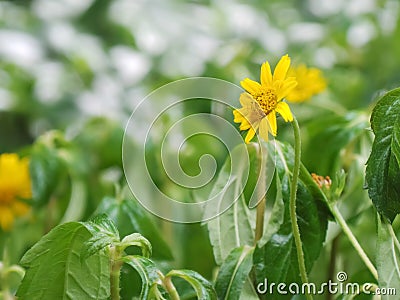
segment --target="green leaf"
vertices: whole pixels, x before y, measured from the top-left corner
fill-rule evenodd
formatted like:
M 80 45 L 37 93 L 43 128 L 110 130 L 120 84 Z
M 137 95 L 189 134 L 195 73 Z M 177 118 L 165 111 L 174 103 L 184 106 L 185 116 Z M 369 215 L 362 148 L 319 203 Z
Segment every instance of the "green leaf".
M 41 143 L 37 143 L 33 148 L 30 157 L 30 171 L 32 183 L 32 193 L 33 201 L 39 206 L 45 205 L 50 199 L 51 195 L 57 186 L 58 180 L 59 180 L 60 170 L 62 166 L 62 162 L 59 158 L 56 150 L 47 147 Z
M 240 296 L 239 300 L 258 300 L 260 299 L 255 289 L 251 280 L 250 275 L 246 280 L 243 286 Z
M 170 248 L 164 240 L 160 232 L 151 219 L 147 211 L 140 205 L 136 199 L 117 199 L 109 197 L 105 197 L 97 209 L 95 213 L 105 213 L 116 225 L 121 236 L 126 236 L 134 232 L 140 233 L 148 239 L 153 247 L 153 257 L 157 259 L 172 259 L 172 254 Z
M 220 194 L 218 201 L 218 205 L 206 205 L 205 210 L 205 215 L 217 215 L 219 216 L 207 222 L 210 240 L 212 245 L 215 259 L 218 265 L 222 264 L 231 251 L 231 250 L 244 245 L 250 245 L 254 243 L 255 218 L 255 210 L 250 210 L 248 206 L 249 200 L 253 191 L 255 183 L 254 177 L 258 178 L 258 174 L 254 169 L 258 168 L 257 163 L 257 150 L 252 143 L 245 148 L 241 145 L 233 150 L 237 156 L 242 155 L 249 155 L 250 163 L 250 167 L 244 163 L 238 166 L 233 175 L 232 173 L 230 159 L 227 159 L 219 174 L 213 189 L 210 195 L 215 195 Z M 242 189 L 245 180 L 248 172 L 252 182 L 251 187 L 248 183 L 242 194 L 238 195 Z M 239 199 L 231 205 L 232 199 Z M 223 210 L 227 207 L 229 207 L 224 213 Z
M 142 256 L 146 257 L 150 257 L 152 253 L 152 247 L 149 241 L 140 234 L 138 233 L 132 233 L 124 238 L 118 246 L 123 250 L 128 247 L 131 246 L 137 246 L 141 248 L 142 252 Z
M 378 216 L 378 230 L 377 251 L 376 262 L 378 274 L 379 282 L 379 288 L 390 289 L 394 288 L 396 291 L 400 291 L 400 251 L 398 241 L 396 237 L 392 235 L 390 231 L 393 230 L 390 225 L 385 219 L 381 220 L 380 216 Z M 382 299 L 393 299 L 393 296 L 387 295 L 381 295 Z
M 369 195 L 378 211 L 391 221 L 400 213 L 400 169 L 399 165 L 400 157 L 399 135 L 400 127 L 400 89 L 395 89 L 384 95 L 377 103 L 371 115 L 371 125 L 375 138 L 370 156 L 367 163 L 366 174 L 366 183 Z
M 140 256 L 125 256 L 122 260 L 126 263 L 131 266 L 139 273 L 142 283 L 142 287 L 140 295 L 140 299 L 163 299 L 161 296 L 157 286 L 162 284 L 162 280 L 160 277 L 160 273 L 154 263 L 150 259 Z
M 191 270 L 171 270 L 165 277 L 171 276 L 179 277 L 185 280 L 193 287 L 196 292 L 197 296 L 199 300 L 208 300 L 217 299 L 217 295 L 211 283 L 204 278 L 196 272 Z
M 256 248 L 254 254 L 254 260 L 257 282 L 262 282 L 266 278 L 271 282 L 300 282 L 296 250 L 292 231 L 289 208 L 291 170 L 293 169 L 293 160 L 294 156 L 293 149 L 287 144 L 276 142 L 277 159 L 276 160 L 276 175 L 281 187 L 282 196 L 284 203 L 284 216 L 283 221 L 276 232 L 272 234 L 270 238 L 264 246 Z M 323 245 L 326 234 L 328 220 L 331 216 L 326 205 L 323 201 L 323 195 L 304 166 L 301 166 L 297 195 L 297 215 L 307 270 L 310 270 L 314 262 L 318 257 Z
M 111 220 L 105 214 L 101 214 L 96 216 L 91 220 L 87 222 L 81 222 L 92 235 L 92 237 L 86 242 L 84 247 L 82 248 L 81 259 L 85 259 L 90 256 L 98 252 L 102 249 L 109 245 L 115 244 L 120 242 L 119 234 L 117 229 Z
M 110 220 L 106 214 L 100 214 L 96 216 L 89 220 L 88 225 L 90 231 L 101 232 L 103 232 L 110 236 L 114 237 L 119 240 L 119 234 L 118 230 L 112 221 L 113 220 Z
M 18 299 L 39 299 L 43 300 L 66 299 L 107 299 L 110 294 L 110 267 L 109 257 L 103 252 L 96 253 L 82 262 L 80 258 L 80 254 L 85 242 L 90 239 L 91 235 L 84 225 L 74 222 L 70 222 L 58 226 L 52 230 L 47 234 L 24 255 L 20 262 L 27 270 L 24 278 L 17 292 Z
M 243 287 L 247 279 L 253 264 L 252 257 L 254 249 L 255 248 L 247 246 L 243 246 L 238 248 L 233 249 L 221 266 L 219 271 L 215 285 L 216 290 L 218 295 L 218 299 L 239 299 L 242 292 Z

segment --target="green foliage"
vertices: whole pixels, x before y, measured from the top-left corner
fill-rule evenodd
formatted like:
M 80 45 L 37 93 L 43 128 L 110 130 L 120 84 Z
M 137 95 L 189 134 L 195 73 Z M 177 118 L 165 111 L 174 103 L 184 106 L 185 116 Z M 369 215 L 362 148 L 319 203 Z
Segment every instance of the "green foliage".
M 148 238 L 154 249 L 153 254 L 154 257 L 160 259 L 172 259 L 172 253 L 150 216 L 138 202 L 133 198 L 118 199 L 110 197 L 105 197 L 98 207 L 96 213 L 106 213 L 115 224 L 122 236 L 128 235 L 132 232 L 139 232 Z
M 384 219 L 378 216 L 378 231 L 377 254 L 376 261 L 377 269 L 379 277 L 379 288 L 389 289 L 387 288 L 395 289 L 396 291 L 400 290 L 400 269 L 399 265 L 400 261 L 400 245 L 393 231 L 390 224 Z M 389 295 L 382 295 L 382 299 L 394 299 Z
M 83 262 L 80 258 L 80 254 L 87 240 L 92 236 L 83 224 L 72 222 L 66 223 L 55 228 L 46 235 L 33 247 L 24 255 L 21 261 L 21 265 L 27 268 L 26 274 L 18 290 L 17 296 L 21 299 L 108 299 L 110 291 L 110 286 L 109 275 L 110 271 L 109 259 L 105 252 L 97 252 Z
M 139 256 L 130 256 L 124 258 L 123 261 L 132 267 L 137 271 L 140 276 L 142 284 L 141 289 L 140 295 L 140 299 L 163 299 L 160 291 L 157 286 L 162 282 L 159 271 L 154 262 L 147 258 Z
M 89 240 L 85 242 L 85 246 L 82 250 L 81 257 L 83 260 L 96 253 L 108 246 L 120 241 L 119 233 L 115 226 L 108 217 L 104 214 L 97 216 L 88 222 L 84 222 L 82 223 L 92 235 L 92 236 Z
M 30 171 L 32 183 L 32 189 L 33 199 L 38 206 L 45 205 L 50 199 L 50 197 L 56 188 L 59 180 L 63 162 L 58 155 L 56 149 L 49 148 L 44 144 L 40 142 L 36 143 L 31 152 L 30 159 Z
M 187 281 L 193 288 L 196 292 L 197 298 L 200 300 L 217 300 L 217 295 L 211 283 L 210 283 L 199 274 L 191 270 L 171 270 L 165 277 L 178 277 L 183 279 Z
M 272 282 L 299 282 L 297 259 L 289 214 L 289 203 L 291 171 L 293 167 L 293 150 L 289 145 L 278 142 L 268 144 L 268 153 L 276 158 L 275 184 L 267 195 L 267 202 L 275 198 L 265 218 L 264 233 L 255 250 L 253 259 L 253 248 L 246 248 L 254 244 L 254 228 L 255 210 L 250 210 L 247 205 L 249 200 L 244 192 L 236 202 L 218 217 L 207 223 L 216 261 L 221 267 L 216 284 L 216 288 L 220 298 L 235 299 L 239 297 L 254 260 L 257 282 L 262 282 L 265 277 Z M 324 196 L 303 165 L 301 169 L 297 195 L 297 211 L 301 235 L 303 242 L 307 269 L 310 270 L 314 262 L 318 257 L 324 243 L 328 220 L 331 216 L 324 200 Z M 219 200 L 220 204 L 237 198 L 243 178 L 248 170 L 245 165 L 234 173 L 234 179 L 221 195 Z M 228 160 L 221 170 L 212 194 L 216 194 L 223 189 L 229 178 L 230 164 Z M 250 165 L 250 173 L 253 181 L 258 175 L 257 162 Z M 259 160 L 256 151 L 249 151 L 251 161 Z M 234 151 L 247 155 L 246 148 L 238 146 Z M 255 148 L 251 143 L 247 148 L 251 150 Z M 206 207 L 218 211 L 219 207 Z M 229 285 L 228 276 L 232 282 L 233 286 Z M 252 249 L 249 253 L 246 249 Z
M 224 262 L 221 266 L 218 275 L 215 285 L 216 290 L 218 295 L 218 299 L 238 299 L 242 293 L 243 286 L 248 278 L 251 269 L 253 265 L 253 261 L 252 257 L 254 249 L 255 248 L 247 246 L 243 246 L 238 248 L 233 249 Z
M 220 194 L 218 201 L 218 206 L 214 205 L 208 205 L 205 209 L 206 214 L 214 215 L 219 214 L 219 216 L 207 222 L 210 240 L 213 247 L 214 256 L 216 261 L 219 266 L 224 261 L 232 249 L 246 245 L 251 245 L 254 240 L 255 218 L 255 210 L 248 209 L 249 198 L 247 198 L 245 193 L 239 194 L 243 188 L 247 173 L 251 174 L 249 179 L 255 183 L 258 174 L 255 170 L 257 167 L 254 162 L 250 167 L 245 164 L 240 164 L 233 175 L 231 172 L 231 165 L 229 157 L 220 172 L 211 194 L 212 195 Z M 257 152 L 254 145 L 245 146 L 240 145 L 232 151 L 245 156 L 248 152 L 250 161 L 257 161 Z M 232 199 L 238 199 L 233 203 L 231 205 Z M 229 182 L 227 187 L 224 186 Z M 227 207 L 226 211 L 222 210 Z M 230 176 L 234 176 L 233 180 Z
M 178 277 L 187 281 L 195 289 L 198 299 L 209 300 L 216 300 L 216 293 L 212 285 L 197 272 L 190 270 L 172 270 L 165 276 L 148 257 L 151 256 L 152 246 L 147 239 L 137 232 L 126 236 L 120 241 L 119 232 L 111 220 L 104 214 L 96 216 L 88 222 L 72 222 L 59 225 L 46 235 L 25 254 L 20 264 L 28 269 L 24 278 L 18 290 L 17 294 L 20 299 L 108 299 L 109 296 L 119 292 L 119 286 L 112 290 L 115 278 L 119 278 L 119 274 L 122 263 L 126 263 L 134 268 L 140 276 L 142 283 L 140 299 L 165 299 L 163 294 L 173 293 L 173 282 L 167 283 L 168 277 Z M 139 246 L 142 251 L 142 256 L 125 254 L 124 250 L 131 246 Z M 54 280 L 54 284 L 50 285 L 47 283 Z
M 371 115 L 371 125 L 375 138 L 370 156 L 367 163 L 366 176 L 366 183 L 369 195 L 378 211 L 391 221 L 400 213 L 400 191 L 399 187 L 400 177 L 399 151 L 400 111 L 400 89 L 396 89 L 389 92 L 379 99 Z
M 306 127 L 309 138 L 307 144 L 307 148 L 303 156 L 303 161 L 309 169 L 316 173 L 328 175 L 332 176 L 347 163 L 349 158 L 345 156 L 345 150 L 349 148 L 350 152 L 354 150 L 354 142 L 366 133 L 366 129 L 368 126 L 367 116 L 364 112 L 352 111 L 344 114 L 330 113 L 325 115 L 321 118 L 314 118 L 306 124 Z M 316 145 L 322 145 L 317 152 L 315 149 Z
M 291 171 L 293 167 L 293 149 L 287 144 L 276 142 L 276 150 L 277 154 L 276 165 L 276 175 L 280 178 L 276 181 L 279 183 L 278 188 L 282 194 L 284 214 L 283 220 L 276 232 L 272 234 L 270 238 L 264 246 L 256 248 L 254 254 L 254 263 L 256 267 L 256 273 L 257 281 L 262 282 L 266 277 L 271 282 L 300 282 L 297 260 L 297 258 L 289 213 L 289 204 Z M 306 267 L 309 272 L 314 262 L 318 258 L 324 242 L 327 228 L 328 219 L 330 216 L 326 205 L 323 201 L 323 196 L 307 171 L 303 166 L 300 172 L 297 195 L 297 215 L 305 258 Z M 275 226 L 279 221 L 271 225 Z
M 302 126 L 302 163 L 297 198 L 297 214 L 310 281 L 322 282 L 335 277 L 337 270 L 346 271 L 351 281 L 363 283 L 374 280 L 340 227 L 335 223 L 323 200 L 325 196 L 340 212 L 378 270 L 380 287 L 399 289 L 399 244 L 395 234 L 400 206 L 400 89 L 391 90 L 380 98 L 372 112 L 371 125 L 375 138 L 373 142 L 368 120 L 371 102 L 379 91 L 397 87 L 400 79 L 400 21 L 397 0 L 373 0 L 364 5 L 355 5 L 356 1 L 339 1 L 333 5 L 316 5 L 317 1 L 244 1 L 174 0 L 150 5 L 145 1 L 104 0 L 82 1 L 0 1 L 0 153 L 16 152 L 30 159 L 33 199 L 31 212 L 17 217 L 10 232 L 0 230 L 0 298 L 11 299 L 17 290 L 19 299 L 109 299 L 111 262 L 124 262 L 120 285 L 122 299 L 172 299 L 167 283 L 172 278 L 182 300 L 195 298 L 258 299 L 254 287 L 265 278 L 270 282 L 299 282 L 296 253 L 288 210 L 289 188 L 293 163 L 293 151 L 287 143 L 277 143 L 275 175 L 267 194 L 263 236 L 255 244 L 256 211 L 250 204 L 261 169 L 256 144 L 240 145 L 234 150 L 235 154 L 249 152 L 249 164 L 238 164 L 231 177 L 227 149 L 218 139 L 200 134 L 187 139 L 179 150 L 179 161 L 183 171 L 192 177 L 202 170 L 197 158 L 210 153 L 217 163 L 217 174 L 203 190 L 190 190 L 173 184 L 163 168 L 159 153 L 164 145 L 169 158 L 175 157 L 174 147 L 162 142 L 165 133 L 172 133 L 170 141 L 195 129 L 206 132 L 216 126 L 212 122 L 196 121 L 174 132 L 170 130 L 175 118 L 200 113 L 215 113 L 233 124 L 231 107 L 222 108 L 213 101 L 186 100 L 182 106 L 171 107 L 160 116 L 146 146 L 146 168 L 157 187 L 172 198 L 185 202 L 199 201 L 213 188 L 212 195 L 221 192 L 218 206 L 207 205 L 205 214 L 221 213 L 217 218 L 207 221 L 207 226 L 169 223 L 150 214 L 130 195 L 114 195 L 114 187 L 124 186 L 121 150 L 123 140 L 131 145 L 133 166 L 137 157 L 137 136 L 143 135 L 143 119 L 134 119 L 136 132 L 124 138 L 125 123 L 135 106 L 147 94 L 166 83 L 189 76 L 204 76 L 225 79 L 237 84 L 245 77 L 257 79 L 262 61 L 268 59 L 273 67 L 281 54 L 288 53 L 294 66 L 303 63 L 321 68 L 328 83 L 328 89 L 308 102 L 289 105 Z M 332 177 L 332 187 L 319 190 L 308 171 Z M 291 142 L 291 128 L 278 117 L 278 140 Z M 16 265 L 23 255 L 21 264 L 27 270 L 20 287 L 19 280 L 6 280 L 15 269 L 23 276 L 23 268 Z M 4 216 L 4 204 L 0 190 L 0 221 Z M 142 186 L 150 199 L 154 194 L 150 186 Z M 371 221 L 376 211 L 380 213 L 377 223 Z M 206 279 L 214 278 L 216 291 Z M 353 299 L 373 299 L 363 294 Z M 341 295 L 336 299 L 350 299 L 354 296 Z M 273 295 L 279 299 L 291 296 Z M 150 110 L 158 105 L 149 103 Z M 236 105 L 238 99 L 229 98 Z

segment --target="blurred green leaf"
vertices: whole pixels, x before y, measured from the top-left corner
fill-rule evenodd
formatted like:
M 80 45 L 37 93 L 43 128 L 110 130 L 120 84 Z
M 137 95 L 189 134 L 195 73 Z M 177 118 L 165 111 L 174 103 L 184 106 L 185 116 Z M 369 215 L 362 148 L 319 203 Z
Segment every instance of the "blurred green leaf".
M 257 282 L 262 282 L 266 278 L 271 282 L 300 282 L 297 257 L 292 230 L 289 211 L 290 181 L 294 155 L 292 147 L 287 144 L 276 142 L 277 159 L 276 162 L 276 176 L 278 176 L 281 183 L 282 196 L 285 204 L 285 209 L 283 222 L 280 226 L 278 231 L 272 235 L 269 241 L 262 248 L 256 247 L 254 254 L 254 260 Z M 323 196 L 306 169 L 302 166 L 300 172 L 297 195 L 297 215 L 300 231 L 307 270 L 310 271 L 314 261 L 318 258 L 324 242 L 326 234 L 328 220 L 331 216 L 326 205 L 323 201 Z
M 253 254 L 254 248 L 249 246 L 244 246 L 237 248 L 233 249 L 225 260 L 220 267 L 215 285 L 215 288 L 218 295 L 218 299 L 227 299 L 231 300 L 239 299 L 242 292 L 242 290 L 253 264 L 252 256 Z
M 383 289 L 393 288 L 399 291 L 400 289 L 400 255 L 399 242 L 395 236 L 391 235 L 390 231 L 393 230 L 390 224 L 378 216 L 378 237 L 376 253 L 376 264 L 378 273 L 379 283 L 379 287 Z M 387 295 L 381 295 L 382 299 L 393 299 L 393 296 Z
M 119 125 L 105 118 L 98 117 L 90 120 L 79 134 L 74 140 L 74 141 L 80 148 L 85 150 L 85 153 L 90 153 L 91 155 L 85 157 L 92 163 L 100 168 L 100 169 L 112 166 L 122 166 L 122 143 L 124 131 Z
M 357 112 L 353 111 L 343 115 L 332 114 L 318 118 L 313 118 L 312 121 L 306 124 L 307 132 L 310 137 L 304 150 L 302 160 L 309 169 L 320 174 L 329 175 L 333 176 L 342 166 L 345 163 L 347 163 L 346 158 L 340 155 L 347 146 L 365 132 L 369 125 L 368 120 L 364 112 Z M 316 152 L 315 150 L 316 145 L 321 145 Z
M 395 89 L 384 95 L 377 103 L 371 115 L 371 125 L 375 138 L 370 156 L 367 163 L 366 174 L 366 183 L 369 195 L 377 209 L 379 213 L 383 214 L 385 217 L 392 221 L 400 211 L 400 168 L 399 163 L 400 153 L 399 149 L 400 113 L 400 89 Z
M 21 260 L 21 265 L 27 268 L 25 276 L 17 292 L 18 299 L 39 299 L 46 300 L 63 299 L 66 297 L 70 299 L 108 299 L 110 292 L 110 264 L 108 256 L 102 252 L 97 253 L 85 260 L 81 262 L 80 254 L 85 242 L 90 239 L 91 235 L 84 225 L 74 222 L 70 222 L 58 226 L 51 231 L 46 235 L 25 254 Z
M 29 132 L 29 127 L 28 120 L 27 116 L 15 112 L 1 111 L 0 109 L 0 153 L 14 152 L 21 147 L 25 146 L 32 143 L 32 138 Z
M 160 275 L 159 271 L 155 265 L 154 262 L 147 258 L 140 256 L 127 256 L 122 259 L 125 263 L 131 266 L 137 271 L 140 276 L 142 283 L 141 291 L 140 295 L 140 299 L 165 299 L 161 295 L 159 291 L 157 285 L 162 285 L 162 279 Z
M 117 199 L 109 197 L 105 197 L 100 204 L 95 213 L 105 213 L 116 225 L 121 236 L 126 236 L 136 231 L 146 237 L 151 243 L 153 250 L 153 257 L 157 259 L 172 259 L 172 254 L 170 249 L 164 240 L 161 234 L 147 213 L 139 203 L 134 199 Z
M 205 206 L 205 215 L 217 215 L 219 216 L 207 222 L 210 240 L 213 247 L 214 255 L 216 261 L 218 265 L 222 264 L 231 251 L 235 248 L 246 245 L 252 245 L 254 242 L 255 218 L 255 210 L 250 210 L 248 207 L 249 200 L 246 201 L 245 192 L 240 195 L 239 194 L 242 189 L 243 181 L 246 180 L 247 173 L 249 172 L 249 178 L 247 182 L 252 181 L 254 187 L 256 179 L 250 177 L 254 177 L 258 178 L 258 173 L 253 169 L 257 167 L 255 163 L 251 164 L 250 168 L 244 163 L 238 166 L 232 175 L 231 164 L 231 158 L 228 158 L 220 172 L 211 194 L 212 195 L 220 194 L 218 201 L 218 207 L 214 204 Z M 253 143 L 246 146 L 240 145 L 233 150 L 238 155 L 249 155 L 250 161 L 256 162 L 257 158 L 257 152 Z M 232 199 L 238 199 L 232 204 Z M 225 212 L 221 209 L 228 207 Z
M 210 300 L 217 299 L 217 295 L 212 284 L 201 276 L 201 275 L 194 271 L 190 270 L 171 270 L 166 276 L 174 277 L 173 276 L 181 278 L 187 281 L 194 289 L 196 292 L 198 300 Z
M 63 163 L 61 159 L 60 159 L 56 150 L 48 147 L 42 143 L 38 143 L 33 146 L 30 158 L 30 171 L 32 183 L 32 187 L 33 201 L 39 206 L 45 205 L 50 199 L 50 197 L 56 188 L 60 177 L 60 173 Z

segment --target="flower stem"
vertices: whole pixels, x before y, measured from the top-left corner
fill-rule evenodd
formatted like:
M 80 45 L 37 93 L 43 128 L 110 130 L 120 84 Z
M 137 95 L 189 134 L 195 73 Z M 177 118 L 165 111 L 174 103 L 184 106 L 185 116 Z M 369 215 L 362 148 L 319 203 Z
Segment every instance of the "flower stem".
M 329 205 L 332 213 L 338 223 L 341 227 L 343 231 L 344 232 L 364 263 L 370 271 L 376 280 L 378 280 L 378 274 L 376 269 L 361 246 L 349 227 L 336 205 Z
M 300 234 L 300 232 L 297 220 L 296 209 L 296 197 L 298 180 L 300 169 L 301 147 L 301 143 L 300 130 L 299 125 L 295 117 L 292 123 L 293 128 L 295 145 L 294 148 L 295 151 L 294 164 L 291 184 L 290 195 L 290 214 L 292 229 L 296 247 L 299 269 L 302 282 L 306 284 L 308 283 L 308 278 L 305 265 L 304 256 Z M 307 300 L 313 299 L 311 295 L 308 292 L 306 295 Z
M 256 220 L 255 239 L 255 244 L 260 240 L 263 234 L 264 222 L 264 215 L 266 203 L 266 200 L 264 196 L 257 206 L 256 211 Z
M 168 293 L 171 299 L 172 300 L 180 300 L 180 297 L 172 281 L 170 276 L 165 276 L 163 280 L 164 286 Z
M 259 175 L 259 181 L 257 184 L 257 196 L 259 200 L 261 198 L 260 202 L 257 204 L 256 213 L 256 218 L 255 239 L 255 244 L 260 240 L 263 235 L 264 231 L 264 218 L 266 203 L 265 195 L 266 193 L 266 186 L 265 166 L 261 165 L 263 164 L 262 149 L 261 150 L 262 145 L 259 145 L 258 154 L 258 161 L 260 165 L 259 170 L 260 174 Z
M 117 248 L 119 247 L 111 247 L 110 252 L 111 250 L 111 267 L 110 280 L 111 300 L 120 300 L 120 274 L 121 268 L 123 263 L 120 260 L 121 253 L 120 252 Z

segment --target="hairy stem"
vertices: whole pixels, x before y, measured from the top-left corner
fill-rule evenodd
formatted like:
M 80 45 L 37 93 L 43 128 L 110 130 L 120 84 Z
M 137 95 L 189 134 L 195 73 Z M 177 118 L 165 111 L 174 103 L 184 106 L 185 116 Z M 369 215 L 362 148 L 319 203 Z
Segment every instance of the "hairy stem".
M 295 242 L 298 262 L 301 279 L 303 283 L 308 283 L 308 278 L 305 265 L 304 256 L 300 234 L 300 232 L 297 220 L 296 209 L 296 197 L 298 180 L 300 168 L 301 150 L 301 145 L 300 128 L 295 117 L 292 123 L 293 128 L 295 145 L 294 146 L 295 153 L 294 162 L 290 193 L 290 215 L 292 227 L 292 230 Z M 307 300 L 313 299 L 311 295 L 308 292 L 306 295 Z
M 370 271 L 376 280 L 378 280 L 378 274 L 376 269 L 361 246 L 346 222 L 336 205 L 329 205 L 331 211 L 335 218 L 335 219 L 341 227 L 343 231 L 353 246 L 364 263 Z
M 111 263 L 110 284 L 111 295 L 110 299 L 113 300 L 120 300 L 120 274 L 121 268 L 123 263 L 120 260 L 121 253 L 120 252 L 116 247 L 111 247 L 110 252 L 111 250 Z

